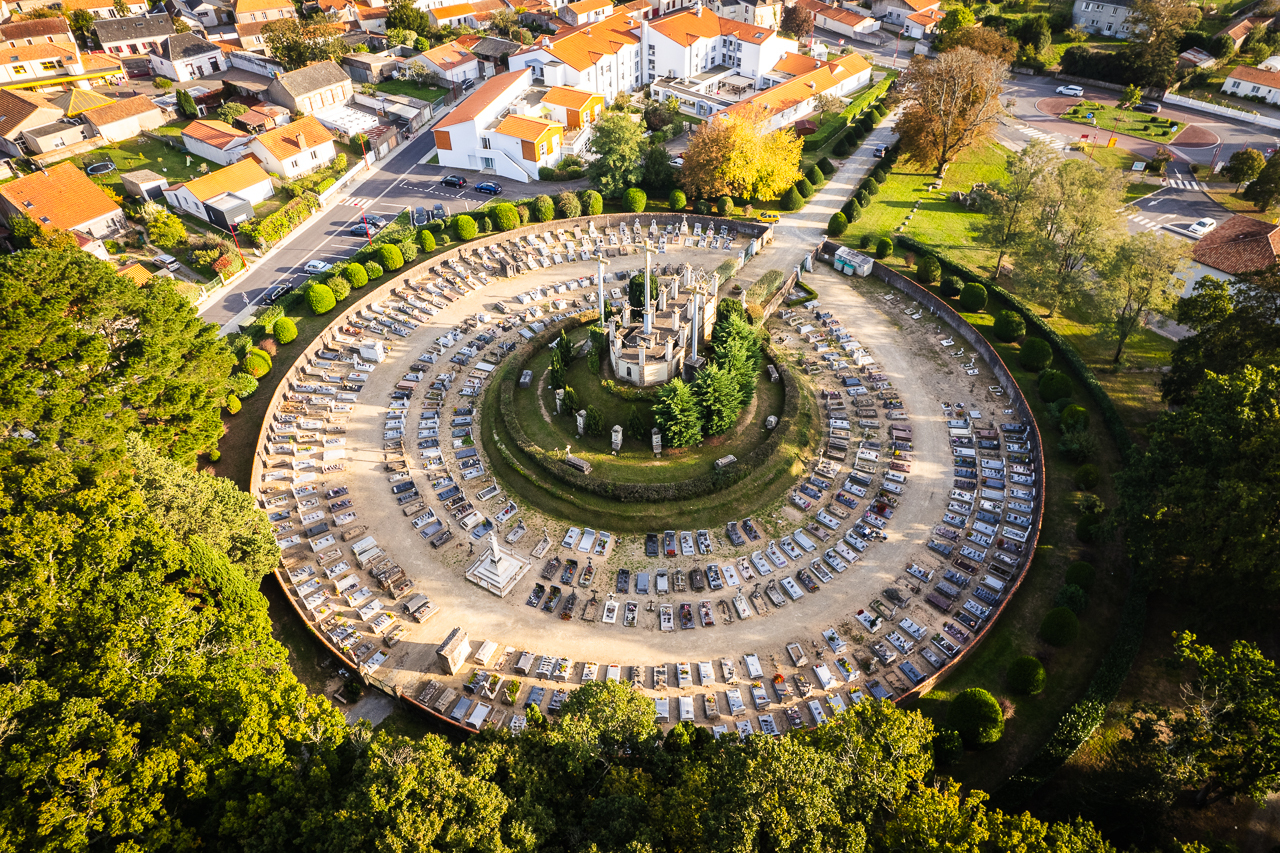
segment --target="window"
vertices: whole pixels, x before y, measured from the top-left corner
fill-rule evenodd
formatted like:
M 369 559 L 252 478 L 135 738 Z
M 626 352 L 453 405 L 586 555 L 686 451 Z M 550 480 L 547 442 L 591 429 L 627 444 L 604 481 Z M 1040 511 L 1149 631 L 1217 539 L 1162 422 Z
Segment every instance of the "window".
M 547 147 L 546 143 L 539 143 L 539 154 L 540 158 L 547 155 Z
M 318 160 L 319 157 L 318 152 L 319 151 L 313 150 L 309 153 L 311 154 L 311 159 L 314 160 Z
M 24 65 L 16 65 L 12 67 L 12 73 L 16 76 L 24 75 L 28 73 L 28 68 Z
M 1260 86 L 1255 85 L 1251 87 L 1250 94 L 1257 94 L 1260 90 Z
M 655 60 L 651 59 L 648 62 L 648 70 L 652 71 L 656 69 L 656 64 Z
M 656 50 L 654 45 L 648 45 L 648 55 L 652 56 L 655 55 Z
M 1238 89 L 1239 87 L 1239 81 L 1232 81 L 1231 88 L 1234 89 Z
M 60 137 L 55 139 L 54 145 L 54 149 L 58 149 L 66 146 L 65 140 Z
M 289 162 L 289 168 L 293 169 L 298 167 L 298 162 L 297 157 Z
M 495 167 L 495 162 L 493 158 L 482 157 L 481 160 L 482 168 L 487 168 L 491 169 Z
M 45 61 L 41 63 L 41 70 L 48 72 L 52 72 L 56 71 L 57 67 L 57 63 L 54 61 Z

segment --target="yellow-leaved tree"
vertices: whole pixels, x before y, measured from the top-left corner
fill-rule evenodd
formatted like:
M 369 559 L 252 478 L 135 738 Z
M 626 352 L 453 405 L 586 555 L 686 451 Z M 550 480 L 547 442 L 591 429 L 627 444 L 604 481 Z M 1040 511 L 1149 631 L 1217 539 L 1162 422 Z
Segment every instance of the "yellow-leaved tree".
M 749 104 L 719 115 L 697 128 L 691 136 L 680 178 L 681 185 L 689 195 L 700 198 L 728 195 L 745 199 L 771 200 L 776 198 L 798 179 L 802 142 L 788 127 L 774 132 L 767 129 L 768 110 L 762 106 Z

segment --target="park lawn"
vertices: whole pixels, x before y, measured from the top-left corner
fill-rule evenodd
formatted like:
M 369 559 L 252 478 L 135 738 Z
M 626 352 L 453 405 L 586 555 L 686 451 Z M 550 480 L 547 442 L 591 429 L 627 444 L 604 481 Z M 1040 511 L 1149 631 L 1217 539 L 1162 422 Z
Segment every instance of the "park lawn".
M 179 150 L 145 135 L 115 145 L 101 148 L 68 159 L 80 168 L 109 160 L 117 166 L 115 171 L 92 178 L 99 184 L 109 187 L 124 196 L 121 173 L 144 169 L 148 169 L 168 178 L 171 185 L 191 179 L 220 168 L 217 164 Z
M 1098 129 L 1100 138 L 1104 133 L 1117 132 L 1163 144 L 1171 144 L 1185 126 L 1180 126 L 1178 132 L 1169 132 L 1174 122 L 1156 115 L 1110 106 L 1100 105 L 1095 102 L 1083 101 L 1062 114 L 1059 118 Z M 1093 119 L 1087 118 L 1092 113 Z
M 389 94 L 415 98 L 426 101 L 435 102 L 444 97 L 447 93 L 447 89 L 404 80 L 397 80 L 387 79 L 375 85 L 376 90 Z
M 1141 159 L 1128 150 L 1118 147 L 1108 148 L 1104 142 L 1086 147 L 1076 146 L 1075 150 L 1087 152 L 1092 148 L 1091 161 L 1103 168 L 1113 168 L 1121 170 L 1126 175 L 1127 181 L 1123 202 L 1127 204 L 1142 198 L 1161 189 L 1162 185 L 1158 176 L 1150 175 L 1145 172 L 1132 172 L 1132 165 Z

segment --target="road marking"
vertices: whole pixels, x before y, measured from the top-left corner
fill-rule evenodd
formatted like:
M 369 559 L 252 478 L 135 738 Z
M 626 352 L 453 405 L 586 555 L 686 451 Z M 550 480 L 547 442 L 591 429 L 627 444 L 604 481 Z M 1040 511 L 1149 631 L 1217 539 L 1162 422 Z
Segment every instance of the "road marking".
M 1065 147 L 1065 143 L 1056 138 L 1053 134 L 1048 133 L 1022 125 L 1015 125 L 1015 128 L 1026 135 L 1045 142 L 1056 150 L 1060 150 Z

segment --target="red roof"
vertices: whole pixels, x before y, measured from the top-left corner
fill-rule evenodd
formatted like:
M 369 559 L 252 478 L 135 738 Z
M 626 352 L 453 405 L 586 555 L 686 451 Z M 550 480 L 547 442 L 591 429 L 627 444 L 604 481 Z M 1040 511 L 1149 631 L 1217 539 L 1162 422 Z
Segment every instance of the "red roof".
M 1193 249 L 1193 257 L 1198 262 L 1232 275 L 1238 275 L 1263 269 L 1275 263 L 1280 252 L 1280 226 L 1242 215 L 1235 215 L 1220 225 L 1196 243 Z

